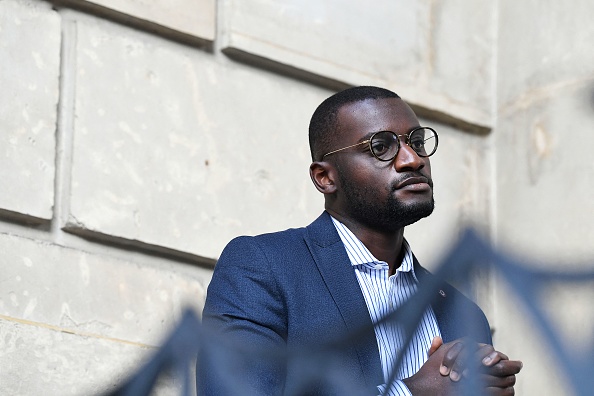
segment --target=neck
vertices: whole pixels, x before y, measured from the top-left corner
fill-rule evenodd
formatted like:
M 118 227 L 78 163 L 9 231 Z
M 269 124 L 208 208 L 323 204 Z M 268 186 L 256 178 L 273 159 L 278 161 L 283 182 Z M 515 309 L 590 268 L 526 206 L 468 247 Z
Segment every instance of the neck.
M 394 274 L 396 270 L 401 264 L 404 253 L 403 245 L 404 237 L 404 228 L 400 228 L 394 231 L 388 231 L 375 229 L 368 226 L 351 218 L 345 217 L 339 213 L 327 208 L 326 210 L 335 218 L 346 226 L 367 248 L 379 260 L 384 261 L 389 264 L 390 275 Z

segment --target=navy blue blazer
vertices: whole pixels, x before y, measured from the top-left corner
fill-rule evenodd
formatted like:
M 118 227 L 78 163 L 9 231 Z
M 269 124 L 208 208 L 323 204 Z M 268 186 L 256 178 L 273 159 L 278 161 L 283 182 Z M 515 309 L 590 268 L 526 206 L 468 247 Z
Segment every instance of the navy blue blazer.
M 321 349 L 325 345 L 335 345 L 353 332 L 362 331 L 357 339 L 340 345 L 335 354 L 322 353 L 318 359 L 328 359 L 323 364 L 327 371 L 322 375 L 327 379 L 338 373 L 341 379 L 324 383 L 324 378 L 306 385 L 301 382 L 319 370 L 315 365 L 306 364 L 298 358 L 281 360 L 259 358 L 253 352 L 243 356 L 227 355 L 205 346 L 198 362 L 197 381 L 199 395 L 228 395 L 241 394 L 272 395 L 295 394 L 295 389 L 309 388 L 308 394 L 343 394 L 348 383 L 349 394 L 377 394 L 376 386 L 384 382 L 378 348 L 369 313 L 355 274 L 344 247 L 328 213 L 324 213 L 307 227 L 251 237 L 238 237 L 228 244 L 218 260 L 207 294 L 203 315 L 203 325 L 219 334 L 228 335 L 241 346 L 268 351 L 285 348 L 291 351 L 301 351 L 305 348 Z M 435 292 L 437 300 L 432 305 L 445 343 L 467 335 L 464 324 L 469 317 L 479 332 L 474 334 L 477 342 L 492 343 L 488 321 L 479 308 L 450 285 L 442 282 Z M 433 276 L 414 259 L 415 272 L 421 281 Z M 462 304 L 466 311 L 463 320 L 457 304 Z

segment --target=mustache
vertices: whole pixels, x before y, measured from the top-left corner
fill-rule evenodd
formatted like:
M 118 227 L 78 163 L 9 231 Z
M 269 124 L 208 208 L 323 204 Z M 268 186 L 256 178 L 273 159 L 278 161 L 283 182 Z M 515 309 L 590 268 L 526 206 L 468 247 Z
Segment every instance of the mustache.
M 427 175 L 417 171 L 411 171 L 413 172 L 408 172 L 402 173 L 396 182 L 393 184 L 392 189 L 394 190 L 398 189 L 400 185 L 409 179 L 413 178 L 418 179 L 424 179 L 431 188 L 433 188 L 433 182 L 431 177 Z

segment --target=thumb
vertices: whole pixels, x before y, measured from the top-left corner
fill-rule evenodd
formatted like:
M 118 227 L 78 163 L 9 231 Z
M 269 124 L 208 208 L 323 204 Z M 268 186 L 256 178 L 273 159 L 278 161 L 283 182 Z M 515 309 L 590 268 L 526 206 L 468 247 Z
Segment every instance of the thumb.
M 437 336 L 433 338 L 430 348 L 428 352 L 428 356 L 430 356 L 439 349 L 440 346 L 443 345 L 443 341 L 441 337 Z

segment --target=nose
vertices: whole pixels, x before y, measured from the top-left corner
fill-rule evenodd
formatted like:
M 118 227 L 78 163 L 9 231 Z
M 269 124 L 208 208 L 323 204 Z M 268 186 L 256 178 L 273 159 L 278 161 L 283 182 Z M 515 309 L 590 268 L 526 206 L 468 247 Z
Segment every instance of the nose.
M 419 156 L 411 147 L 406 144 L 402 143 L 394 160 L 394 164 L 395 168 L 398 172 L 415 171 L 422 169 L 425 165 L 425 159 Z

